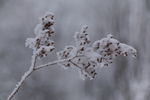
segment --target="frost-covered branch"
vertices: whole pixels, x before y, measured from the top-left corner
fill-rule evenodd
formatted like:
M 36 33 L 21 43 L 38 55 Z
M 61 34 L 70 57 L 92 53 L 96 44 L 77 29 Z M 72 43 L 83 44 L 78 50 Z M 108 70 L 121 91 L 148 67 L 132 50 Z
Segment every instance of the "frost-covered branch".
M 75 58 L 77 58 L 75 57 L 77 56 L 66 59 L 58 60 L 51 62 L 38 66 L 34 68 L 34 70 L 38 70 L 42 68 L 48 67 L 54 65 L 67 61 L 69 61 Z
M 87 32 L 88 27 L 83 25 L 80 31 L 75 33 L 74 37 L 75 45 L 73 45 L 65 46 L 65 48 L 57 53 L 57 57 L 58 59 L 52 62 L 47 63 L 42 65 L 36 66 L 36 59 L 38 58 L 39 60 L 44 57 L 48 56 L 51 52 L 55 50 L 55 45 L 54 41 L 51 40 L 51 37 L 55 34 L 53 26 L 54 24 L 54 14 L 48 12 L 40 19 L 40 23 L 36 26 L 34 33 L 35 33 L 35 38 L 29 38 L 26 40 L 26 44 L 29 48 L 33 49 L 33 54 L 31 67 L 29 69 L 22 77 L 20 81 L 16 86 L 16 87 L 10 95 L 9 95 L 7 100 L 11 100 L 16 93 L 17 93 L 19 89 L 22 85 L 27 77 L 29 77 L 33 72 L 42 68 L 43 68 L 57 64 L 63 67 L 64 68 L 70 68 L 70 67 L 74 68 L 74 67 L 78 68 L 81 74 L 82 79 L 90 78 L 88 79 L 92 80 L 97 75 L 97 71 L 96 73 L 97 68 L 106 67 L 104 66 L 109 66 L 117 56 L 126 56 L 130 55 L 134 57 L 136 57 L 137 52 L 133 47 L 126 44 L 120 42 L 116 39 L 110 34 L 107 35 L 107 37 L 103 38 L 92 43 L 91 42 L 90 38 Z
M 22 76 L 21 80 L 17 83 L 16 87 L 8 97 L 7 100 L 11 100 L 16 93 L 17 93 L 19 89 L 27 78 L 28 77 L 38 68 L 35 68 L 37 58 L 39 58 L 39 59 L 48 55 L 48 53 L 53 51 L 54 49 L 54 41 L 53 41 L 50 39 L 53 34 L 54 34 L 54 30 L 53 26 L 54 22 L 54 15 L 52 13 L 48 12 L 40 19 L 40 22 L 36 27 L 34 32 L 36 36 L 35 38 L 28 38 L 26 41 L 26 46 L 30 46 L 28 47 L 33 49 L 33 51 L 32 62 L 30 67 L 28 71 Z
M 9 96 L 8 96 L 7 100 L 11 100 L 16 93 L 17 93 L 24 82 L 27 78 L 28 77 L 31 75 L 34 70 L 36 63 L 36 56 L 33 56 L 32 59 L 32 63 L 28 71 L 26 72 L 25 73 L 22 77 L 20 81 L 16 84 L 16 86 Z

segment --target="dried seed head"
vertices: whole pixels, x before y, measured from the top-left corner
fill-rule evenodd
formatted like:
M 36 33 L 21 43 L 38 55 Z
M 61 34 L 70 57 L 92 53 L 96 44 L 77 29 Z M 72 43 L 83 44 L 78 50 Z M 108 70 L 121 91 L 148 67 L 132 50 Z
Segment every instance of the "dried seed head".
M 84 79 L 86 78 L 93 79 L 97 73 L 96 72 L 96 68 L 100 66 L 101 67 L 109 66 L 113 61 L 113 59 L 120 55 L 128 56 L 129 54 L 136 55 L 136 50 L 130 46 L 124 44 L 119 42 L 119 41 L 113 38 L 111 34 L 107 35 L 107 37 L 100 40 L 94 42 L 92 46 L 93 47 L 87 47 L 89 46 L 89 42 L 87 41 L 90 41 L 87 33 L 86 32 L 87 27 L 83 27 L 80 32 L 76 32 L 74 38 L 75 38 L 76 46 L 77 47 L 72 46 L 66 47 L 65 48 L 63 51 L 59 52 L 59 59 L 62 59 L 69 58 L 72 53 L 73 52 L 75 51 L 76 52 L 72 54 L 75 58 L 71 61 L 73 62 L 66 61 L 60 64 L 66 67 L 68 67 L 73 66 L 79 68 L 80 70 L 81 77 Z
M 67 59 L 75 56 L 76 54 L 76 48 L 73 46 L 67 46 L 64 48 L 65 49 L 59 52 L 57 52 L 57 56 L 58 60 Z M 61 63 L 58 63 L 65 68 L 71 67 L 73 65 L 69 62 L 71 61 L 65 61 Z
M 94 51 L 101 55 L 104 61 L 102 62 L 106 62 L 102 65 L 106 66 L 111 63 L 112 63 L 112 60 L 119 55 L 128 56 L 130 54 L 135 57 L 136 55 L 136 50 L 132 47 L 128 45 L 121 43 L 117 40 L 112 37 L 112 35 L 108 35 L 107 37 L 100 40 L 94 42 L 92 46 Z
M 26 40 L 26 46 L 28 46 L 33 49 L 33 54 L 35 54 L 40 58 L 47 56 L 50 51 L 51 53 L 54 49 L 54 41 L 53 41 L 50 39 L 53 34 L 54 34 L 54 30 L 53 26 L 54 22 L 54 15 L 52 13 L 48 12 L 40 19 L 40 22 L 36 27 L 34 31 L 34 32 L 36 36 L 35 38 L 30 38 Z
M 88 34 L 86 32 L 88 27 L 86 26 L 82 26 L 81 30 L 79 31 L 81 32 L 76 32 L 74 36 L 74 37 L 76 44 L 76 45 L 80 47 L 81 46 L 87 46 L 90 42 L 90 40 Z

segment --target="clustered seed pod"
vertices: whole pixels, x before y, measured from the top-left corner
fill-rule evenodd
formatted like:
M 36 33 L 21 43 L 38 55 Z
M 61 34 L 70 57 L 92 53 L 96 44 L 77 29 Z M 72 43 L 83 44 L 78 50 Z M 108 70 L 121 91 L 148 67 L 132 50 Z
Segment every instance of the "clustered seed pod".
M 64 48 L 65 49 L 59 52 L 57 52 L 57 54 L 58 60 L 65 59 L 67 59 L 75 56 L 76 54 L 76 48 L 73 46 L 67 46 Z M 69 67 L 73 66 L 73 64 L 72 63 L 68 61 L 66 61 L 59 63 L 59 64 L 66 69 Z
M 81 32 L 76 32 L 74 36 L 75 41 L 76 43 L 76 47 L 73 46 L 69 46 L 69 48 L 72 47 L 71 50 L 69 50 L 65 47 L 66 48 L 62 51 L 58 52 L 58 59 L 65 59 L 65 55 L 67 59 L 68 58 L 72 56 L 72 57 L 76 57 L 73 59 L 71 60 L 73 61 L 69 61 L 69 60 L 62 63 L 60 63 L 63 67 L 64 65 L 66 69 L 66 67 L 74 66 L 78 67 L 80 70 L 80 72 L 82 76 L 82 78 L 88 78 L 92 79 L 94 78 L 96 74 L 96 69 L 95 71 L 96 65 L 96 63 L 90 59 L 89 58 L 88 54 L 86 54 L 86 52 L 88 48 L 88 46 L 90 42 L 89 36 L 86 32 L 87 28 L 88 28 L 87 26 L 83 26 L 80 31 Z M 71 55 L 72 54 L 74 55 Z
M 74 46 L 64 47 L 66 48 L 62 51 L 58 52 L 58 56 L 57 54 L 59 60 L 64 59 L 71 57 L 73 57 L 75 58 L 70 61 L 70 60 L 60 63 L 60 65 L 62 65 L 66 68 L 67 66 L 67 68 L 72 66 L 77 67 L 79 68 L 81 75 L 81 76 L 83 79 L 88 78 L 93 79 L 97 73 L 96 72 L 96 68 L 100 67 L 109 66 L 113 61 L 113 59 L 120 55 L 126 56 L 130 54 L 134 56 L 135 58 L 136 54 L 136 50 L 132 47 L 125 44 L 121 43 L 117 40 L 113 38 L 111 34 L 108 34 L 107 37 L 100 40 L 96 41 L 92 44 L 92 47 L 89 46 L 90 42 L 89 36 L 86 32 L 87 28 L 87 26 L 85 26 L 81 28 L 80 32 L 76 32 L 74 37 L 76 44 L 75 48 Z
M 36 27 L 34 31 L 34 32 L 36 36 L 35 38 L 28 38 L 26 41 L 26 46 L 28 46 L 33 49 L 33 54 L 34 54 L 40 58 L 47 56 L 50 53 L 48 52 L 52 52 L 54 49 L 54 41 L 51 40 L 52 35 L 54 35 L 54 26 L 53 28 L 54 22 L 54 15 L 52 13 L 48 12 L 40 19 L 40 22 Z
M 89 45 L 90 41 L 89 35 L 86 33 L 88 26 L 83 26 L 80 31 L 81 32 L 76 32 L 74 36 L 75 42 L 76 42 L 76 46 L 78 50 L 78 53 L 80 53 L 84 52 L 85 48 Z
M 82 78 L 86 78 L 93 79 L 97 73 L 96 74 L 96 70 L 98 67 L 109 66 L 113 61 L 113 59 L 120 55 L 126 56 L 131 55 L 134 57 L 136 57 L 137 52 L 134 48 L 130 46 L 119 42 L 118 40 L 114 39 L 112 35 L 110 34 L 108 34 L 106 38 L 103 38 L 100 40 L 95 41 L 92 45 L 91 47 L 90 45 L 90 41 L 91 43 L 89 36 L 86 32 L 88 27 L 87 26 L 83 26 L 80 31 L 75 33 L 74 38 L 76 46 L 67 46 L 61 51 L 57 52 L 58 64 L 64 67 L 65 68 L 71 67 L 75 67 L 79 68 Z M 34 32 L 36 36 L 35 38 L 28 38 L 26 41 L 26 46 L 30 47 L 29 48 L 33 49 L 33 54 L 39 58 L 42 58 L 46 56 L 51 52 L 54 50 L 54 41 L 51 40 L 51 38 L 54 34 L 54 16 L 52 13 L 48 12 L 40 19 L 40 22 L 36 27 L 34 31 Z M 60 62 L 58 61 L 61 60 Z
M 136 53 L 137 53 L 135 49 L 132 47 L 128 45 L 121 43 L 117 40 L 112 37 L 113 36 L 109 34 L 108 36 L 107 34 L 107 37 L 100 40 L 94 42 L 92 46 L 94 51 L 101 55 L 102 56 L 102 60 L 104 67 L 105 65 L 108 66 L 111 62 L 112 64 L 112 60 L 118 56 L 120 55 L 127 56 L 130 54 L 135 57 L 136 57 Z
M 80 67 L 80 71 L 79 69 L 82 80 L 83 79 L 88 78 L 92 79 L 95 78 L 96 73 L 97 75 L 96 70 L 96 63 L 93 61 L 89 59 L 85 56 L 81 57 L 76 57 L 78 58 L 73 61 Z M 80 59 L 80 61 L 77 60 Z

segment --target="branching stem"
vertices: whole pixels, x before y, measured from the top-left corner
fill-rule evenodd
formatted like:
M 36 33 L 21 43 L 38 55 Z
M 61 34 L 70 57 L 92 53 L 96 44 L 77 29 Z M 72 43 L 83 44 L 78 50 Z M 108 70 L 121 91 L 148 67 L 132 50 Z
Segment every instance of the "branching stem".
M 19 90 L 22 85 L 27 78 L 28 77 L 31 75 L 34 70 L 34 68 L 36 64 L 36 56 L 33 56 L 32 59 L 32 63 L 28 71 L 26 72 L 25 73 L 22 77 L 20 81 L 19 81 L 14 89 L 8 97 L 7 100 L 11 100 Z
M 37 57 L 35 56 L 33 56 L 32 59 L 32 63 L 28 71 L 26 72 L 25 73 L 22 77 L 20 81 L 19 81 L 14 89 L 8 97 L 7 100 L 12 100 L 12 99 L 19 90 L 25 81 L 33 72 L 42 68 L 43 68 L 57 64 L 61 62 L 62 62 L 74 59 L 76 56 L 75 56 L 71 58 L 66 59 L 58 60 L 51 62 L 50 62 L 46 64 L 41 65 L 36 67 L 36 61 Z

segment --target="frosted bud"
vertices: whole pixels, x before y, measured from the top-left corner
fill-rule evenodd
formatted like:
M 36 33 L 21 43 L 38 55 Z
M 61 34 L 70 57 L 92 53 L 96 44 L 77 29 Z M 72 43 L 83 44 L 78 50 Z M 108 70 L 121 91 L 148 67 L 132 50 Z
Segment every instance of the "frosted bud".
M 96 67 L 97 66 L 93 63 L 92 62 L 88 62 L 87 65 L 83 66 L 83 69 L 79 70 L 81 71 L 81 77 L 82 79 L 89 78 L 91 81 L 91 79 L 95 78 L 96 73 L 97 74 L 95 69 Z
M 132 47 L 128 45 L 121 43 L 120 44 L 120 51 L 121 55 L 126 56 L 131 55 L 132 57 L 136 57 L 137 56 L 137 52 L 136 49 L 135 49 Z
M 119 42 L 119 41 L 113 38 L 112 39 L 112 35 L 110 33 L 107 37 L 100 40 L 94 42 L 92 46 L 93 46 L 94 51 L 95 51 L 101 54 L 102 55 L 106 55 L 107 54 L 108 55 L 113 52 L 118 48 Z
M 41 46 L 35 53 L 36 56 L 37 54 L 38 58 L 42 58 L 47 56 L 49 53 L 50 52 L 54 50 L 54 47 L 52 46 Z
M 33 54 L 37 55 L 40 58 L 47 56 L 50 51 L 51 53 L 54 49 L 54 41 L 51 40 L 51 37 L 54 33 L 54 26 L 53 28 L 54 21 L 54 15 L 52 13 L 48 12 L 40 19 L 40 22 L 35 28 L 34 32 L 36 36 L 35 38 L 30 38 L 26 40 L 26 46 L 28 46 L 33 49 Z
M 92 46 L 94 51 L 101 55 L 102 56 L 100 60 L 102 62 L 101 65 L 102 66 L 107 66 L 112 63 L 114 58 L 117 58 L 115 57 L 121 55 L 126 56 L 130 54 L 134 57 L 136 57 L 136 50 L 132 47 L 128 45 L 121 43 L 117 40 L 113 38 L 111 34 L 110 34 L 108 35 L 107 36 L 107 37 L 100 40 L 94 42 Z
M 86 33 L 87 29 L 88 29 L 88 26 L 87 25 L 83 25 L 80 32 L 83 34 Z
M 73 46 L 67 46 L 64 48 L 65 49 L 59 52 L 57 52 L 57 56 L 58 60 L 66 59 L 71 58 L 75 56 L 77 51 L 76 52 L 76 48 Z M 58 63 L 65 68 L 67 68 L 73 66 L 73 64 L 72 63 L 68 61 L 63 61 L 65 62 Z
M 108 34 L 107 37 L 108 38 L 113 38 L 113 35 L 112 34 Z
M 54 19 L 54 13 L 50 12 L 46 12 L 44 16 L 44 18 L 47 18 Z
M 81 30 L 79 31 L 81 32 L 76 32 L 74 36 L 74 38 L 76 43 L 76 47 L 78 51 L 79 54 L 82 54 L 88 45 L 89 45 L 90 41 L 89 35 L 86 33 L 88 27 L 86 26 L 82 26 Z
M 53 24 L 54 22 L 54 14 L 50 12 L 46 12 L 44 16 L 40 19 L 42 24 L 45 25 L 46 24 Z M 50 25 L 50 26 L 51 26 L 52 25 Z
M 54 15 L 49 12 L 47 12 L 41 19 L 40 17 L 40 22 L 35 28 L 34 32 L 36 35 L 41 34 L 47 33 L 48 34 L 51 36 L 53 33 L 54 35 L 54 27 L 53 29 L 54 21 Z
M 88 27 L 86 26 L 82 26 L 81 30 L 79 31 L 81 32 L 76 32 L 74 36 L 75 42 L 76 40 L 76 45 L 79 46 L 84 46 L 90 43 L 90 40 L 88 34 L 87 35 L 86 31 Z
M 88 56 L 82 56 L 80 57 L 81 56 L 77 57 L 71 61 L 77 66 L 74 66 L 80 69 L 80 71 L 79 69 L 81 76 L 82 79 L 88 78 L 93 79 L 95 77 L 96 73 L 95 67 L 96 68 L 97 67 L 97 63 L 94 61 L 93 61 L 89 58 L 86 57 Z

